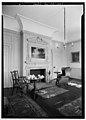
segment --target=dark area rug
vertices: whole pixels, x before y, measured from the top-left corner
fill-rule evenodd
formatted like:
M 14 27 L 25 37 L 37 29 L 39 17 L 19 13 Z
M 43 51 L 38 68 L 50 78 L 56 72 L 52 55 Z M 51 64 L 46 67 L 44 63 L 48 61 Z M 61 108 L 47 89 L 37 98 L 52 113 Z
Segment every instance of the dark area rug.
M 82 88 L 78 88 L 74 86 L 70 86 L 66 87 L 63 86 L 63 89 L 67 89 L 68 91 L 61 94 L 57 95 L 53 97 L 51 97 L 48 99 L 43 99 L 42 97 L 38 96 L 38 99 L 37 97 L 36 101 L 44 110 L 48 115 L 50 118 L 82 118 L 84 113 L 82 112 L 83 113 L 82 116 L 71 116 L 71 114 L 68 116 L 64 115 L 62 111 L 62 114 L 59 109 L 63 106 L 70 103 L 78 98 L 80 98 L 81 97 L 82 99 L 82 92 Z M 81 101 L 80 105 L 81 103 L 82 105 L 82 100 Z M 69 111 L 71 108 L 70 106 L 70 108 Z M 56 87 L 58 87 L 57 85 Z M 83 109 L 82 111 L 84 111 Z
M 46 117 L 44 118 L 49 117 L 47 115 L 42 108 L 29 97 L 28 97 L 25 95 L 19 96 L 21 95 L 15 95 L 8 97 L 9 105 L 9 109 L 7 117 L 20 117 L 21 119 L 21 117 L 36 118 L 41 118 Z
M 81 98 L 82 97 L 78 98 L 75 100 L 69 103 L 64 105 L 60 108 L 58 109 L 60 112 L 62 114 L 66 116 L 82 116 L 82 102 Z
M 35 93 L 38 95 L 42 97 L 43 98 L 49 98 L 54 97 L 63 93 L 67 92 L 69 91 L 63 88 L 61 88 L 57 86 L 52 86 L 44 89 L 42 89 Z

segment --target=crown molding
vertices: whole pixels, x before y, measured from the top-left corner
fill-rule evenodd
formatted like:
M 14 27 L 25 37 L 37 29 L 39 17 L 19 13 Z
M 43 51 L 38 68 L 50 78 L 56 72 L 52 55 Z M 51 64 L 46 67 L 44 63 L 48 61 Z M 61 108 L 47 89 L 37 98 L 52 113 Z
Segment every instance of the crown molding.
M 25 30 L 22 30 L 21 33 L 33 35 L 42 37 L 46 39 L 50 39 L 51 41 L 51 37 L 49 36 L 44 35 L 33 32 Z
M 2 14 L 2 16 L 5 16 L 11 19 L 17 20 L 15 19 L 17 18 L 4 14 Z
M 25 19 L 35 23 L 38 24 L 39 24 L 50 29 L 52 29 L 56 31 L 57 31 L 59 30 L 55 28 L 42 23 L 32 19 L 19 14 L 15 15 L 18 16 L 19 16 Z
M 14 34 L 16 35 L 20 35 L 20 32 L 14 30 L 6 29 L 8 28 L 3 28 L 3 32 Z

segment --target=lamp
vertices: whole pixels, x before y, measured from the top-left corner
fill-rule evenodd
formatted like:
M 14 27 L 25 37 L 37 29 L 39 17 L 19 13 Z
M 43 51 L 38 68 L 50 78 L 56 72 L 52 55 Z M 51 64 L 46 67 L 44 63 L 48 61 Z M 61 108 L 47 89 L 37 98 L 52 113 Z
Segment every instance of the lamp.
M 66 37 L 66 11 L 64 7 L 64 40 L 63 47 L 66 48 L 66 41 L 65 43 Z M 74 45 L 73 41 L 71 44 L 72 48 Z
M 56 43 L 56 48 L 59 48 L 60 47 L 58 43 Z
M 73 41 L 71 44 L 72 48 L 74 45 Z
M 66 37 L 66 25 L 65 12 L 65 7 L 64 9 L 64 40 L 63 47 L 66 48 L 66 45 L 65 41 Z

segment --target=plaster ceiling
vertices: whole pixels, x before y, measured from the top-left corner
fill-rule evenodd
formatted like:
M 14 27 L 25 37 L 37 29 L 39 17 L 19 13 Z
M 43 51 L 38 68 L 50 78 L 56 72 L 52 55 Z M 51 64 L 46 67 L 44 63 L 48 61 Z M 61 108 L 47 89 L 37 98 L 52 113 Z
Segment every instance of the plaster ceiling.
M 75 32 L 73 31 L 79 31 L 80 34 L 81 24 L 81 16 L 83 13 L 83 5 L 3 5 L 2 8 L 2 13 L 7 15 L 15 17 L 17 15 L 15 14 L 20 14 L 24 16 L 32 19 L 36 21 L 40 22 L 49 26 L 57 29 L 61 32 L 63 33 L 64 29 L 64 6 L 65 8 L 65 14 L 66 12 L 65 16 L 66 20 L 65 18 L 66 27 L 65 25 L 66 31 L 67 36 L 69 36 Z

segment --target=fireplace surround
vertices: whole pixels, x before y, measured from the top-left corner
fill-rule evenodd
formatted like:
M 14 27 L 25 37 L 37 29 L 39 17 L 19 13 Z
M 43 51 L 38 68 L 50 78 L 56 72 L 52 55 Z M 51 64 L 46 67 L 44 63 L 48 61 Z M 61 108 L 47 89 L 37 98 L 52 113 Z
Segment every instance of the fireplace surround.
M 45 77 L 40 81 L 42 82 L 46 82 L 46 69 L 31 69 L 30 71 L 30 75 L 35 75 L 37 77 L 39 75 L 43 75 Z
M 30 75 L 31 74 L 38 75 L 36 74 L 44 75 L 45 79 L 44 77 L 43 82 L 48 82 L 49 79 L 48 72 L 50 69 L 49 53 L 49 48 L 47 47 L 49 47 L 47 42 L 46 42 L 48 38 L 44 37 L 46 36 L 42 36 L 32 33 L 28 32 L 30 33 L 26 34 L 28 33 L 24 33 L 24 40 L 25 42 L 24 57 L 25 55 L 24 60 L 24 64 L 23 68 L 25 68 L 25 72 L 26 76 Z M 38 57 L 33 57 L 33 56 L 34 48 L 36 52 L 37 51 L 35 54 L 36 55 L 37 53 Z
M 31 65 L 25 66 L 27 67 L 26 70 L 26 76 L 33 75 L 34 74 L 36 76 L 39 74 L 44 76 L 44 80 L 43 78 L 42 82 L 48 82 L 48 66 L 47 65 L 45 66 L 40 65 L 42 64 L 38 64 L 41 66 L 34 66 L 34 67 Z

